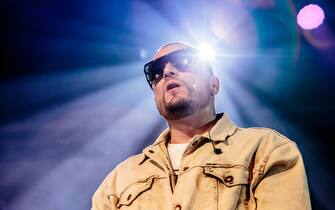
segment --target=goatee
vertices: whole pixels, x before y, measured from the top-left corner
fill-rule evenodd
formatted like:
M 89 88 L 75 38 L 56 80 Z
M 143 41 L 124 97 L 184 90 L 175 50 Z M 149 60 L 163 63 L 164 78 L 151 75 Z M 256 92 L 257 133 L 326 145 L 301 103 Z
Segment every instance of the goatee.
M 182 99 L 174 103 L 166 103 L 164 107 L 165 107 L 164 111 L 162 112 L 161 113 L 165 119 L 170 120 L 176 120 L 181 119 L 190 115 L 193 113 L 193 106 L 191 105 L 191 101 L 190 101 L 186 99 Z

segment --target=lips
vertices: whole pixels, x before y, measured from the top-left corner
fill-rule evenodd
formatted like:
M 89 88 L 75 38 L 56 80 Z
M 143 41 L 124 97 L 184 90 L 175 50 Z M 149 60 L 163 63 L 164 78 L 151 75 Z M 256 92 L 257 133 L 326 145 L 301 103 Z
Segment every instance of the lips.
M 175 82 L 168 82 L 170 83 L 166 84 L 166 91 L 168 91 L 175 88 L 182 86 L 181 85 Z

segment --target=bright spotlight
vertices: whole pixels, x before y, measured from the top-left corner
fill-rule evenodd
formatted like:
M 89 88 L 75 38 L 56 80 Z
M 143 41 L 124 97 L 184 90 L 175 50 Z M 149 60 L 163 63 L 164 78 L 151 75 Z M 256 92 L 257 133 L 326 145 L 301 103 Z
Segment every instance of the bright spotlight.
M 211 45 L 207 44 L 203 43 L 205 44 L 200 44 L 198 47 L 200 53 L 200 57 L 205 60 L 211 61 L 214 60 L 215 55 L 215 51 L 213 47 Z
M 322 9 L 322 8 L 315 4 L 309 4 L 301 9 L 298 14 L 297 17 L 297 21 L 300 27 L 304 29 L 309 30 L 314 29 L 320 26 L 323 22 L 325 17 L 324 12 Z

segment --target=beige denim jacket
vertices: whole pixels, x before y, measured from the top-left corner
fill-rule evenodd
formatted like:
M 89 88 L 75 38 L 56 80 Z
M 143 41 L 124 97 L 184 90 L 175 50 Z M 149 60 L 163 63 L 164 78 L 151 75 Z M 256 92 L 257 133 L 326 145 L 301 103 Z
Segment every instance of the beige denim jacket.
M 211 140 L 208 135 L 194 137 L 186 149 L 183 155 L 178 176 L 174 175 L 168 155 L 166 144 L 169 138 L 169 129 L 165 130 L 152 145 L 143 150 L 141 154 L 131 157 L 117 166 L 105 179 L 95 193 L 92 200 L 92 210 L 114 210 L 118 209 L 129 210 L 182 210 L 231 210 L 235 209 L 264 210 L 307 210 L 311 209 L 308 186 L 302 157 L 295 143 L 273 130 L 264 128 L 251 128 L 245 129 L 236 127 L 225 113 L 210 131 Z M 213 146 L 221 149 L 222 153 L 218 154 L 214 152 Z

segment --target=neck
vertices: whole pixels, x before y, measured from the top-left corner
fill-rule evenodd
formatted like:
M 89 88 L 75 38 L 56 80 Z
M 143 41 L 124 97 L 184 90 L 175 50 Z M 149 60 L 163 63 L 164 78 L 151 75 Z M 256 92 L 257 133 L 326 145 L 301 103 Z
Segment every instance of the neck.
M 215 115 L 213 110 L 212 110 L 205 109 L 186 117 L 182 119 L 174 120 L 168 120 L 168 122 L 170 130 L 170 143 L 178 144 L 179 143 L 186 143 L 190 142 L 192 138 L 196 135 L 200 135 L 209 130 L 213 127 L 216 122 L 216 115 Z

